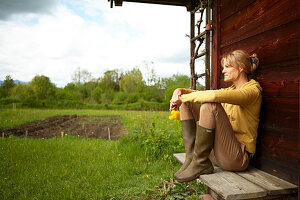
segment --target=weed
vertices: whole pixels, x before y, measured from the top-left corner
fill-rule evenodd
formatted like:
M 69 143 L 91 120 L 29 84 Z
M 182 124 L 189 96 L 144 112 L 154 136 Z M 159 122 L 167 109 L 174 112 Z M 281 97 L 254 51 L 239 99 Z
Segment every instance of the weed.
M 197 180 L 187 183 L 180 183 L 175 180 L 174 181 L 173 175 L 168 182 L 166 179 L 165 181 L 162 177 L 158 185 L 151 189 L 146 190 L 140 195 L 147 199 L 166 199 L 170 200 L 181 199 L 199 199 L 199 196 L 205 192 L 206 191 L 206 187 L 204 184 Z
M 132 141 L 138 143 L 145 151 L 148 156 L 153 159 L 157 159 L 159 157 L 165 160 L 173 160 L 172 157 L 175 152 L 181 152 L 183 148 L 183 144 L 181 135 L 181 127 L 179 121 L 173 121 L 173 127 L 168 129 L 169 126 L 164 125 L 164 126 L 160 125 L 161 118 L 155 116 L 151 118 L 148 117 L 144 120 L 140 121 L 140 130 L 135 130 L 134 133 L 130 137 Z

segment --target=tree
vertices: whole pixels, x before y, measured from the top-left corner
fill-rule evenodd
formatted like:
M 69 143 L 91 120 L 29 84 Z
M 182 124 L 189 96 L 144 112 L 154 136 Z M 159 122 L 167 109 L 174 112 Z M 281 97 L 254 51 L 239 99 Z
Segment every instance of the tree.
M 188 76 L 184 75 L 182 75 L 176 74 L 169 78 L 164 78 L 162 81 L 162 86 L 165 90 L 165 95 L 166 99 L 165 99 L 167 103 L 171 98 L 173 93 L 173 91 L 177 88 L 190 88 L 190 79 Z M 203 90 L 205 87 L 200 84 L 197 81 L 197 89 L 199 90 Z
M 102 90 L 99 86 L 95 88 L 94 89 L 92 92 L 92 97 L 95 102 L 100 104 L 101 102 L 102 104 L 102 98 L 103 92 Z
M 130 71 L 128 71 L 121 77 L 120 82 L 120 87 L 121 91 L 123 91 L 127 93 L 131 93 L 138 92 L 139 88 L 140 88 L 144 85 L 143 78 L 141 71 L 137 68 L 135 68 Z
M 52 97 L 56 96 L 55 95 L 56 86 L 52 83 L 51 82 L 49 78 L 43 75 L 39 76 L 40 75 L 36 75 L 29 84 L 30 89 L 32 89 L 34 95 L 35 95 L 37 100 L 40 100 Z
M 176 74 L 169 78 L 163 78 L 162 83 L 162 87 L 165 89 L 172 87 L 176 87 L 189 88 L 190 86 L 190 78 L 188 76 L 184 75 Z
M 20 83 L 16 84 L 12 89 L 11 92 L 11 96 L 13 96 L 13 97 L 18 99 L 22 101 L 23 100 L 25 99 L 27 92 L 27 85 Z
M 80 100 L 81 97 L 80 92 L 77 86 L 73 83 L 69 83 L 64 87 L 63 92 L 64 93 L 60 95 L 65 99 L 74 100 Z
M 88 82 L 92 79 L 91 73 L 86 70 L 80 70 L 80 67 L 78 67 L 76 71 L 73 73 L 72 78 L 73 83 L 78 84 L 82 84 Z
M 144 61 L 143 65 L 145 66 L 141 67 L 145 70 L 143 70 L 144 72 L 144 76 L 146 83 L 148 86 L 153 85 L 155 85 L 157 82 L 157 78 L 158 80 L 156 73 L 155 75 L 155 71 L 152 65 L 155 63 L 152 60 L 150 63 L 146 61 Z
M 8 97 L 10 94 L 11 89 L 13 88 L 15 84 L 14 85 L 14 80 L 12 79 L 10 75 L 7 75 L 5 79 L 3 84 L 0 87 L 0 97 Z
M 103 77 L 101 78 L 100 79 L 99 83 L 99 87 L 104 91 L 109 88 L 114 90 L 115 91 L 119 91 L 120 88 L 119 85 L 120 76 L 118 70 L 109 70 L 105 72 Z

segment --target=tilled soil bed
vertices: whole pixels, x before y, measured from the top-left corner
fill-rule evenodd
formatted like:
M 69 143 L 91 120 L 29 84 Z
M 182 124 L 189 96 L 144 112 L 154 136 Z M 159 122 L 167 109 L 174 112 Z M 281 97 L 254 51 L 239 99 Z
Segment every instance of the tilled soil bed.
M 128 133 L 122 124 L 120 116 L 88 116 L 66 115 L 63 116 L 57 116 L 46 118 L 48 119 L 38 121 L 8 129 L 0 130 L 0 133 L 4 133 L 5 136 L 13 135 L 21 137 L 41 138 L 45 138 L 60 137 L 67 135 L 71 135 L 79 137 L 99 138 L 106 139 L 116 140 Z

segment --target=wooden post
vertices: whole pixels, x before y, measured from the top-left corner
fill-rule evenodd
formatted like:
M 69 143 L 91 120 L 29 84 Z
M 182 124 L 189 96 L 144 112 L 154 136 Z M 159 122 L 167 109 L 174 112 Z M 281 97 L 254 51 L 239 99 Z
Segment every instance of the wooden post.
M 108 140 L 111 140 L 110 135 L 110 128 L 108 126 Z
M 195 60 L 193 58 L 195 54 L 195 49 L 196 45 L 194 41 L 191 40 L 190 43 L 190 76 L 191 82 L 190 80 L 191 89 L 196 89 L 195 69 Z M 194 38 L 195 36 L 195 14 L 191 12 L 190 15 L 190 39 Z
M 83 124 L 84 128 L 85 136 L 88 137 L 86 130 L 86 128 L 85 124 Z
M 217 5 L 221 5 L 220 4 L 219 0 L 215 0 L 213 1 L 212 10 L 212 23 L 213 27 L 212 36 L 213 34 L 212 43 L 212 65 L 211 69 L 212 81 L 212 89 L 219 89 L 220 87 L 220 73 L 221 75 L 219 59 L 220 55 L 220 6 Z
M 210 88 L 210 30 L 206 29 L 206 34 L 205 38 L 206 42 L 205 47 L 206 51 L 205 62 L 205 71 L 206 75 L 205 77 L 206 79 L 205 84 L 206 90 L 209 90 Z M 206 8 L 206 25 L 210 24 L 210 4 L 209 0 Z

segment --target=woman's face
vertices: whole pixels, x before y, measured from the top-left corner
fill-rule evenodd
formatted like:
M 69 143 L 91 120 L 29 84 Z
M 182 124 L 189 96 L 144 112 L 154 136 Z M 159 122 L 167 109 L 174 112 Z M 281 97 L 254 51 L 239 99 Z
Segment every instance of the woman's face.
M 227 64 L 225 64 L 225 66 L 223 68 L 222 72 L 224 75 L 224 81 L 227 82 L 235 82 L 235 80 L 237 80 L 241 73 L 242 72 L 242 68 L 237 68 Z

